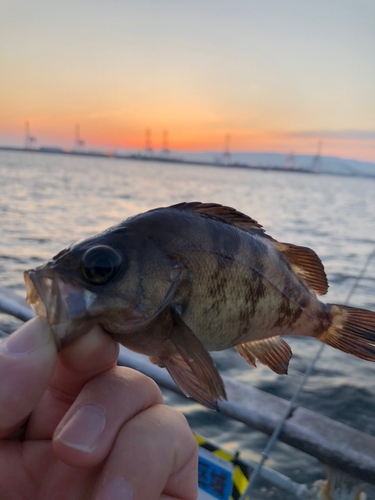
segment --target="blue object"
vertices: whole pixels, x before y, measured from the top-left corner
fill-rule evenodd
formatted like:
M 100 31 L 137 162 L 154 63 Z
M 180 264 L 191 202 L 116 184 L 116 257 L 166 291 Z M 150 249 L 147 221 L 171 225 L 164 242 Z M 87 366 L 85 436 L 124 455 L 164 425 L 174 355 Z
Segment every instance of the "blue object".
M 198 483 L 200 488 L 219 500 L 229 500 L 232 490 L 232 474 L 227 470 L 199 456 L 198 475 Z

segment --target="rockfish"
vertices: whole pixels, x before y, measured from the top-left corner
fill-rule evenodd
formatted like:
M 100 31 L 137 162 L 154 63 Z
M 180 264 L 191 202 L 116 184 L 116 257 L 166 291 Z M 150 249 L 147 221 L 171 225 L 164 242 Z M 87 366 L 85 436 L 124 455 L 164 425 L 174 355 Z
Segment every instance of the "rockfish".
M 62 348 L 98 324 L 118 342 L 132 350 L 149 356 L 153 363 L 166 368 L 184 394 L 213 409 L 217 400 L 226 398 L 223 382 L 208 352 L 233 348 L 254 367 L 259 360 L 278 374 L 286 374 L 292 351 L 281 335 L 308 336 L 363 359 L 375 361 L 375 312 L 345 306 L 321 303 L 316 297 L 327 292 L 328 284 L 323 265 L 315 252 L 308 248 L 279 242 L 267 235 L 258 222 L 235 209 L 212 203 L 189 202 L 152 210 L 130 218 L 93 237 L 77 243 L 63 250 L 50 261 L 34 270 L 25 272 L 28 295 L 27 299 L 37 314 L 46 316 L 54 331 L 58 348 Z

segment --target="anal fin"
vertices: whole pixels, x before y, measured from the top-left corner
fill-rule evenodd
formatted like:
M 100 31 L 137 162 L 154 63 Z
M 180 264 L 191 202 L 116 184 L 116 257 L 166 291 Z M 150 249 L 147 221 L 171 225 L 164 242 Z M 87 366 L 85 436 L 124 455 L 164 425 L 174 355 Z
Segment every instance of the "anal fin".
M 236 346 L 235 347 L 238 353 L 250 364 L 256 368 L 256 360 L 267 366 L 277 374 L 287 374 L 289 362 L 292 356 L 292 352 L 289 345 L 278 336 L 262 340 L 244 343 Z

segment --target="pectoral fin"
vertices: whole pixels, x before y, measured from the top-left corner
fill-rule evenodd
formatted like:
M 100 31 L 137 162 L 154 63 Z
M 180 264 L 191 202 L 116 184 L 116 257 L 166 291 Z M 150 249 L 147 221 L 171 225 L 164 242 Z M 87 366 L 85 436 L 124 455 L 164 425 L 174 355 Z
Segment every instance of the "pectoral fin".
M 153 316 L 150 318 L 151 320 L 155 318 L 161 314 L 161 312 L 165 310 L 172 300 L 179 284 L 180 280 L 180 271 L 181 273 L 180 267 L 176 266 L 175 266 L 173 271 L 175 275 L 173 280 L 163 299 L 159 305 L 158 309 L 154 312 Z
M 184 322 L 177 311 L 171 308 L 171 312 L 175 325 L 174 331 L 169 340 L 174 344 L 181 359 L 177 361 L 173 357 L 169 360 L 162 360 L 171 375 L 184 393 L 195 398 L 207 406 L 207 401 L 215 401 L 218 399 L 226 399 L 224 384 L 212 359 L 200 341 L 191 330 Z M 187 370 L 192 371 L 191 375 L 187 376 Z M 181 362 L 185 362 L 186 368 Z M 204 392 L 204 397 L 200 394 Z
M 284 340 L 277 336 L 263 340 L 244 343 L 236 346 L 235 347 L 238 353 L 250 364 L 256 368 L 256 360 L 267 366 L 277 374 L 287 374 L 288 367 L 292 354 L 292 352 L 289 346 Z

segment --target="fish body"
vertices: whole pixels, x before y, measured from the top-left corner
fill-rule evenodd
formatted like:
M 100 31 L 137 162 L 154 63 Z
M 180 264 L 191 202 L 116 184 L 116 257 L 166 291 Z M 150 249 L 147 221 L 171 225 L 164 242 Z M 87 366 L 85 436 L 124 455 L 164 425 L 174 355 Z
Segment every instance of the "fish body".
M 214 407 L 216 399 L 225 398 L 225 390 L 221 379 L 207 351 L 219 351 L 233 347 L 254 367 L 259 360 L 278 373 L 286 373 L 291 354 L 290 347 L 279 337 L 283 335 L 311 336 L 340 349 L 366 359 L 375 360 L 375 313 L 341 306 L 325 304 L 316 297 L 327 292 L 328 285 L 323 266 L 315 253 L 310 249 L 279 242 L 268 236 L 255 220 L 231 208 L 215 204 L 192 202 L 154 210 L 135 216 L 93 237 L 69 247 L 43 266 L 25 273 L 29 300 L 38 313 L 46 315 L 56 333 L 58 344 L 62 347 L 87 331 L 95 324 L 100 324 L 113 338 L 132 350 L 148 355 L 153 362 L 166 368 L 186 395 L 193 397 L 207 406 Z

